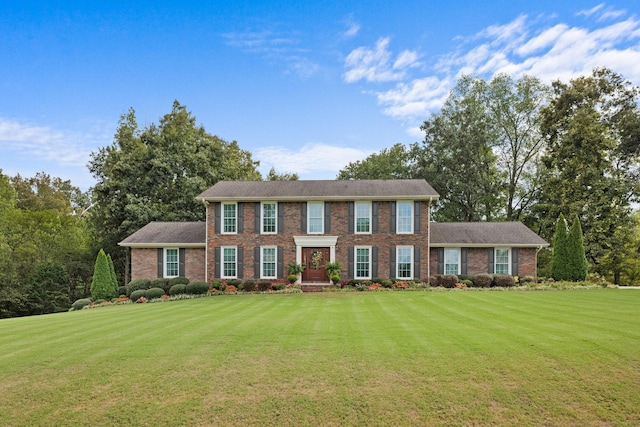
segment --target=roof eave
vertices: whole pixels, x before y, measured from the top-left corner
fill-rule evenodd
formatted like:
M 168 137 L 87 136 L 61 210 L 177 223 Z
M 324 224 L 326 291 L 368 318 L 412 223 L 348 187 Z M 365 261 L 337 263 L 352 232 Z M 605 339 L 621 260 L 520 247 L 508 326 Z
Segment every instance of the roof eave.
M 121 242 L 117 244 L 120 246 L 135 248 L 206 248 L 206 243 L 170 243 L 131 243 Z
M 196 197 L 196 200 L 203 202 L 216 202 L 231 201 L 248 202 L 267 201 L 265 200 L 274 201 L 292 202 L 299 201 L 320 200 L 327 201 L 342 201 L 365 200 L 385 201 L 404 200 L 429 201 L 434 201 L 439 199 L 439 195 L 418 196 L 414 195 L 373 196 L 372 195 L 354 196 L 317 196 L 312 195 L 308 196 L 261 196 L 231 197 Z
M 462 247 L 467 248 L 475 248 L 498 247 L 504 247 L 527 248 L 541 248 L 550 246 L 551 245 L 548 243 L 494 243 L 438 243 L 431 242 L 430 246 L 433 248 L 441 247 L 448 248 L 458 248 Z

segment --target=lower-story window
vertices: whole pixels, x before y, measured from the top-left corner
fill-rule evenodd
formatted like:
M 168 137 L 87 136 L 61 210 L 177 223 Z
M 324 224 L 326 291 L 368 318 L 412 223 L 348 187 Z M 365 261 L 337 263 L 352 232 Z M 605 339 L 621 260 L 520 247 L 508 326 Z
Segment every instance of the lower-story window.
M 371 247 L 355 247 L 355 279 L 371 279 Z
M 460 274 L 460 249 L 456 248 L 449 249 L 447 248 L 444 252 L 444 274 L 449 274 L 456 275 Z
M 179 252 L 178 248 L 165 248 L 164 257 L 164 278 L 171 278 L 179 276 L 179 267 L 178 256 Z
M 414 254 L 413 246 L 400 246 L 396 248 L 396 278 L 411 279 L 413 278 L 413 252 Z
M 223 267 L 222 278 L 237 278 L 237 247 L 222 247 Z
M 277 252 L 276 247 L 261 247 L 261 278 L 266 278 L 273 279 L 277 277 L 277 272 L 276 268 L 277 262 Z
M 510 248 L 495 248 L 495 274 L 510 274 Z

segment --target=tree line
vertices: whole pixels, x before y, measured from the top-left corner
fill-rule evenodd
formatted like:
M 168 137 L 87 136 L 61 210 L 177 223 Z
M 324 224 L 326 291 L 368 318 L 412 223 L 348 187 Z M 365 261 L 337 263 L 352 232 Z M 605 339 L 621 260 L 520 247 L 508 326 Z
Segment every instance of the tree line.
M 461 77 L 440 110 L 430 115 L 422 124 L 425 140 L 406 146 L 399 143 L 341 169 L 336 179 L 366 179 L 425 178 L 442 196 L 433 208 L 434 221 L 522 221 L 550 242 L 559 215 L 580 220 L 590 270 L 606 276 L 620 284 L 640 281 L 640 216 L 632 210 L 640 195 L 640 119 L 638 89 L 609 69 L 595 69 L 592 75 L 546 85 L 530 75 L 517 80 L 501 74 L 488 81 L 472 76 Z M 41 173 L 29 178 L 0 174 L 0 318 L 67 310 L 73 300 L 89 296 L 96 254 L 102 249 L 110 256 L 119 284 L 128 282 L 128 252 L 116 244 L 151 221 L 192 221 L 205 219 L 205 208 L 194 199 L 202 191 L 220 180 L 298 180 L 298 174 L 270 171 L 264 179 L 258 170 L 259 163 L 235 141 L 227 141 L 206 131 L 186 107 L 175 101 L 170 112 L 155 123 L 140 128 L 133 108 L 121 116 L 111 144 L 92 153 L 88 167 L 97 184 L 86 192 L 61 179 Z M 541 274 L 551 274 L 551 255 L 540 254 Z

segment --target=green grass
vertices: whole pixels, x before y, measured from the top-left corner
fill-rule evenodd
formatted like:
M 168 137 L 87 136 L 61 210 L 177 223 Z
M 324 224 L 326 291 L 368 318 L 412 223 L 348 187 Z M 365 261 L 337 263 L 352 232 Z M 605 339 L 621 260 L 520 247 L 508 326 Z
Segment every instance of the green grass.
M 135 304 L 0 321 L 0 425 L 337 425 L 640 425 L 640 292 L 615 290 L 579 291 L 479 292 L 404 292 L 223 296 L 155 304 Z

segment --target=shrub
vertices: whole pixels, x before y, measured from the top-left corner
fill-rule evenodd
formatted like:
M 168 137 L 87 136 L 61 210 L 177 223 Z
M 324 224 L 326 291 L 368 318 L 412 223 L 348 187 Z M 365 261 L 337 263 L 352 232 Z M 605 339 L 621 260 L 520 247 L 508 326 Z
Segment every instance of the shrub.
M 493 277 L 487 274 L 477 274 L 473 276 L 473 285 L 476 287 L 480 287 L 484 288 L 489 287 L 493 281 Z
M 519 279 L 520 284 L 524 284 L 533 283 L 535 282 L 535 278 L 531 276 L 524 276 Z
M 190 281 L 188 278 L 184 277 L 174 277 L 169 280 L 170 286 L 172 286 L 178 284 L 182 284 L 187 285 Z
M 256 290 L 257 286 L 255 281 L 253 280 L 246 280 L 244 283 L 244 291 L 249 292 L 253 292 Z
M 172 286 L 171 287 L 169 291 L 169 295 L 174 296 L 172 295 L 177 295 L 186 293 L 186 285 L 184 284 L 176 284 Z
M 293 284 L 297 281 L 298 277 L 296 274 L 290 274 L 287 279 L 288 282 L 292 284 Z
M 158 287 L 154 287 L 146 291 L 146 293 L 145 297 L 148 299 L 154 299 L 162 297 L 165 293 L 164 289 Z
M 225 293 L 233 293 L 237 292 L 237 288 L 233 285 L 227 285 L 225 288 Z
M 392 281 L 388 279 L 384 279 L 379 283 L 381 283 L 383 287 L 388 288 L 392 288 L 394 284 L 393 281 Z
M 330 278 L 330 279 L 333 284 L 337 284 L 340 283 L 341 279 L 339 275 L 332 275 Z
M 114 280 L 114 278 L 111 274 L 108 258 L 104 251 L 100 249 L 95 262 L 92 281 L 90 287 L 91 295 L 93 299 L 110 299 L 116 297 L 117 289 L 117 284 Z
M 383 279 L 379 277 L 375 277 L 371 279 L 372 284 L 373 283 L 377 283 L 382 284 L 383 280 Z
M 494 276 L 492 285 L 494 286 L 501 287 L 512 287 L 515 285 L 515 281 L 514 277 L 509 275 L 502 274 L 500 275 L 496 275 Z
M 186 285 L 185 289 L 187 294 L 199 295 L 206 294 L 209 290 L 209 285 L 205 282 L 198 281 L 194 281 Z
M 466 274 L 461 274 L 459 275 L 458 276 L 458 281 L 459 279 L 460 283 L 464 283 L 464 280 L 467 280 L 472 281 L 474 276 Z
M 439 277 L 438 284 L 446 288 L 455 288 L 457 283 L 458 283 L 458 278 L 456 275 L 446 274 L 447 275 L 442 275 Z
M 357 279 L 352 279 L 347 282 L 347 286 L 351 286 L 354 287 L 360 284 L 361 284 L 362 281 Z
M 464 279 L 460 281 L 463 284 L 468 287 L 472 287 L 473 285 L 473 281 L 468 279 Z
M 135 302 L 137 302 L 140 298 L 145 297 L 146 297 L 147 290 L 145 289 L 140 289 L 133 291 L 130 295 L 130 299 Z
M 85 298 L 81 299 L 79 299 L 74 302 L 71 307 L 72 310 L 80 310 L 86 306 L 90 305 L 91 303 L 91 299 Z
M 151 280 L 150 288 L 148 289 L 156 288 L 160 288 L 166 293 L 168 292 L 171 286 L 170 283 L 170 279 L 166 278 L 159 278 L 152 281 Z M 151 299 L 150 297 L 147 298 Z
M 151 281 L 148 279 L 137 279 L 130 281 L 128 285 L 127 286 L 127 296 L 131 297 L 131 295 L 134 291 L 139 290 L 146 290 L 150 288 L 151 286 Z
M 436 287 L 438 286 L 439 278 L 440 275 L 437 275 L 429 277 L 429 285 L 432 287 Z
M 286 284 L 284 283 L 273 283 L 271 287 L 272 290 L 277 291 L 283 290 L 286 286 Z
M 216 280 L 215 280 L 211 282 L 211 288 L 214 289 L 218 290 L 218 291 L 222 290 L 222 284 L 220 281 Z
M 230 279 L 232 280 L 227 280 L 226 283 L 227 286 L 234 286 L 237 290 L 242 283 L 242 281 L 238 279 Z
M 269 281 L 259 281 L 258 284 L 258 291 L 263 292 L 268 291 L 271 287 L 271 282 Z
M 126 296 L 127 294 L 127 287 L 125 286 L 120 286 L 118 289 L 118 296 Z

